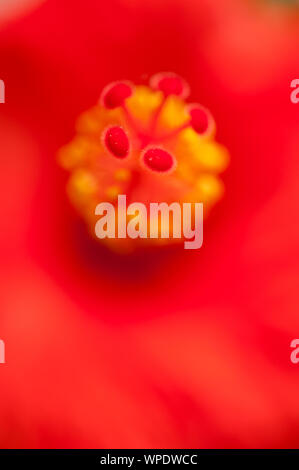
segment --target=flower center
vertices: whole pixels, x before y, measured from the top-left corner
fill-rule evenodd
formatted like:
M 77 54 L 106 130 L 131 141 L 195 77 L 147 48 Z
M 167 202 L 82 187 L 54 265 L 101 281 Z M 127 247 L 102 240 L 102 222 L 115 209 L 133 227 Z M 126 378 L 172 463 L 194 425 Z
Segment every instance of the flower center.
M 160 73 L 151 78 L 149 87 L 143 86 L 136 86 L 126 81 L 113 83 L 105 87 L 100 97 L 99 104 L 81 115 L 76 126 L 77 133 L 72 141 L 60 150 L 60 161 L 62 166 L 71 172 L 67 190 L 71 201 L 85 219 L 91 229 L 94 222 L 94 208 L 100 201 L 109 201 L 114 205 L 119 194 L 125 194 L 129 202 L 142 202 L 146 204 L 153 202 L 203 202 L 205 216 L 222 195 L 224 188 L 219 175 L 227 166 L 229 159 L 227 150 L 215 140 L 215 122 L 210 112 L 201 105 L 185 103 L 189 93 L 189 87 L 183 79 L 172 73 Z

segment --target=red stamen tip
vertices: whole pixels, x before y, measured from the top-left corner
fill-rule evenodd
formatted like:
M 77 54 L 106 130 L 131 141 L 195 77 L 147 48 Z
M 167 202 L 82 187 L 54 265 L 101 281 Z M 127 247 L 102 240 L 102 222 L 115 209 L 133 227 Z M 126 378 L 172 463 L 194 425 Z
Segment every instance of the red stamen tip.
M 157 172 L 168 172 L 174 167 L 175 161 L 171 154 L 164 150 L 160 148 L 152 148 L 145 151 L 143 155 L 143 161 L 146 166 L 151 170 Z
M 115 126 L 108 129 L 105 134 L 104 142 L 109 152 L 113 154 L 116 157 L 121 159 L 127 157 L 129 150 L 129 140 L 126 134 L 122 128 L 117 126 Z
M 203 108 L 201 107 L 195 107 L 189 110 L 191 120 L 190 123 L 193 129 L 199 134 L 206 134 L 211 126 L 212 124 L 212 119 L 209 112 Z
M 119 82 L 108 85 L 103 91 L 102 96 L 102 102 L 105 107 L 109 109 L 113 109 L 121 106 L 125 103 L 123 102 L 132 95 L 132 89 L 131 85 L 125 82 Z
M 177 75 L 173 73 L 161 73 L 154 75 L 151 79 L 150 83 L 152 88 L 156 90 L 162 91 L 165 97 L 172 95 L 181 96 L 179 97 L 186 98 L 189 94 L 189 87 L 187 83 L 183 79 Z

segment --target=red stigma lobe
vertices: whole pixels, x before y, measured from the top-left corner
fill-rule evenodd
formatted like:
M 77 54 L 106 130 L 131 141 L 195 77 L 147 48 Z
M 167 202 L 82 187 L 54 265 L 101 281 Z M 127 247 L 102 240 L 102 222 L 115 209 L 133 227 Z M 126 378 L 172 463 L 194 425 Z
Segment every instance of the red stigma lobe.
M 184 98 L 188 96 L 189 92 L 188 86 L 186 82 L 182 78 L 175 74 L 171 73 L 161 73 L 153 76 L 151 80 L 151 85 L 153 89 L 161 91 L 164 95 L 166 97 L 173 95 L 179 96 Z
M 121 106 L 125 103 L 123 102 L 132 95 L 132 88 L 129 84 L 122 82 L 111 84 L 106 87 L 102 95 L 102 100 L 105 107 L 109 109 L 113 109 Z
M 194 108 L 190 110 L 190 116 L 191 120 L 190 123 L 193 129 L 199 134 L 205 134 L 208 130 L 210 126 L 210 119 L 207 111 L 202 108 L 198 107 L 199 108 Z
M 129 141 L 127 136 L 123 129 L 119 126 L 115 126 L 108 129 L 105 135 L 104 142 L 109 152 L 118 158 L 124 158 L 128 156 L 129 150 Z
M 164 150 L 160 148 L 152 148 L 147 150 L 146 150 L 143 156 L 143 161 L 146 166 L 151 170 L 157 172 L 167 172 L 173 168 L 175 161 L 171 154 Z

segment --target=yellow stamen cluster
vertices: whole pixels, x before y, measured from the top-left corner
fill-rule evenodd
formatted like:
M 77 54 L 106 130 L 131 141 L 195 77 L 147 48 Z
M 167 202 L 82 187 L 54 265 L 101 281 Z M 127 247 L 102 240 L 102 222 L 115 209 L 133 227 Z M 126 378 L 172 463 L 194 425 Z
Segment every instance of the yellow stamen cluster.
M 169 96 L 165 99 L 162 92 L 153 90 L 145 86 L 136 86 L 131 97 L 126 100 L 126 109 L 121 107 L 110 110 L 99 104 L 85 112 L 79 118 L 76 125 L 76 134 L 72 141 L 59 150 L 59 161 L 61 166 L 70 172 L 67 188 L 68 195 L 72 203 L 87 223 L 93 235 L 96 220 L 95 209 L 97 204 L 104 201 L 115 204 L 118 195 L 123 194 L 127 196 L 128 203 L 141 202 L 146 205 L 152 202 L 204 202 L 204 217 L 223 195 L 224 187 L 219 174 L 225 170 L 229 162 L 227 149 L 215 141 L 215 132 L 207 136 L 198 134 L 191 126 L 170 135 L 188 120 L 185 101 L 177 96 Z M 134 129 L 132 122 L 137 125 L 142 138 L 146 138 L 148 143 L 159 141 L 159 136 L 169 135 L 169 139 L 164 140 L 161 136 L 161 146 L 175 157 L 176 163 L 174 170 L 168 174 L 155 173 L 146 170 L 140 160 L 140 140 Z M 124 129 L 130 141 L 130 153 L 126 159 L 115 159 L 107 150 L 102 137 L 107 127 L 116 125 Z M 144 239 L 137 241 L 143 245 L 156 243 L 157 240 Z M 157 119 L 153 129 L 154 115 Z M 136 244 L 136 240 L 129 241 Z

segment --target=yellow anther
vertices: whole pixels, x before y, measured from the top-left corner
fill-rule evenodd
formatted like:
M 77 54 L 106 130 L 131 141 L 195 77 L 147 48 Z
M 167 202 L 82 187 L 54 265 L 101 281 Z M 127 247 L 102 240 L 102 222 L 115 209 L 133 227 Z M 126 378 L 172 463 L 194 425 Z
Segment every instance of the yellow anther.
M 123 181 L 125 182 L 129 180 L 130 180 L 131 174 L 132 173 L 128 170 L 124 168 L 120 169 L 115 172 L 115 179 L 119 181 Z
M 80 211 L 91 204 L 94 199 L 95 201 L 98 188 L 97 181 L 93 174 L 88 171 L 84 169 L 79 169 L 74 171 L 73 171 L 68 182 L 67 191 L 72 202 L 78 209 Z
M 106 126 L 115 125 L 120 125 L 122 121 L 122 117 L 120 109 L 108 110 L 104 109 L 99 106 L 95 106 L 81 114 L 78 119 L 76 125 L 76 129 L 79 134 L 92 135 L 99 137 L 102 131 Z
M 229 156 L 228 152 L 226 148 L 216 142 L 208 141 L 202 141 L 199 147 L 199 152 L 195 156 L 195 158 L 204 170 L 214 171 L 218 173 L 223 171 L 227 168 L 229 161 Z
M 216 176 L 211 174 L 202 174 L 198 179 L 196 183 L 196 189 L 198 193 L 200 200 L 204 203 L 213 204 L 223 196 L 224 190 L 224 185 L 220 179 Z
M 161 103 L 162 99 L 162 93 L 160 92 L 154 91 L 145 86 L 136 86 L 134 93 L 127 101 L 127 106 L 133 117 L 139 120 L 144 124 L 148 123 L 150 120 L 154 111 L 158 108 Z
M 107 197 L 112 200 L 116 199 L 119 194 L 120 194 L 120 190 L 119 186 L 116 185 L 112 185 L 107 188 L 106 193 Z
M 179 155 L 183 153 L 190 166 L 196 166 L 199 170 L 219 173 L 223 171 L 227 168 L 229 161 L 229 154 L 225 147 L 213 140 L 205 138 L 202 138 L 191 129 L 185 129 L 177 139 L 175 150 Z
M 184 101 L 179 98 L 175 96 L 168 97 L 162 110 L 158 122 L 158 127 L 164 129 L 174 129 L 180 126 L 185 123 L 189 120 L 189 115 L 186 110 L 186 106 Z
M 93 174 L 92 174 L 86 170 L 82 169 L 80 169 L 72 173 L 71 178 L 71 186 L 77 191 L 82 194 L 92 194 L 96 192 L 97 188 L 97 182 Z
M 70 170 L 80 166 L 80 167 L 85 165 L 92 161 L 99 156 L 102 151 L 102 145 L 100 140 L 95 139 L 91 137 L 81 135 L 77 135 L 70 143 L 61 148 L 58 154 L 58 158 L 60 163 L 63 168 Z

